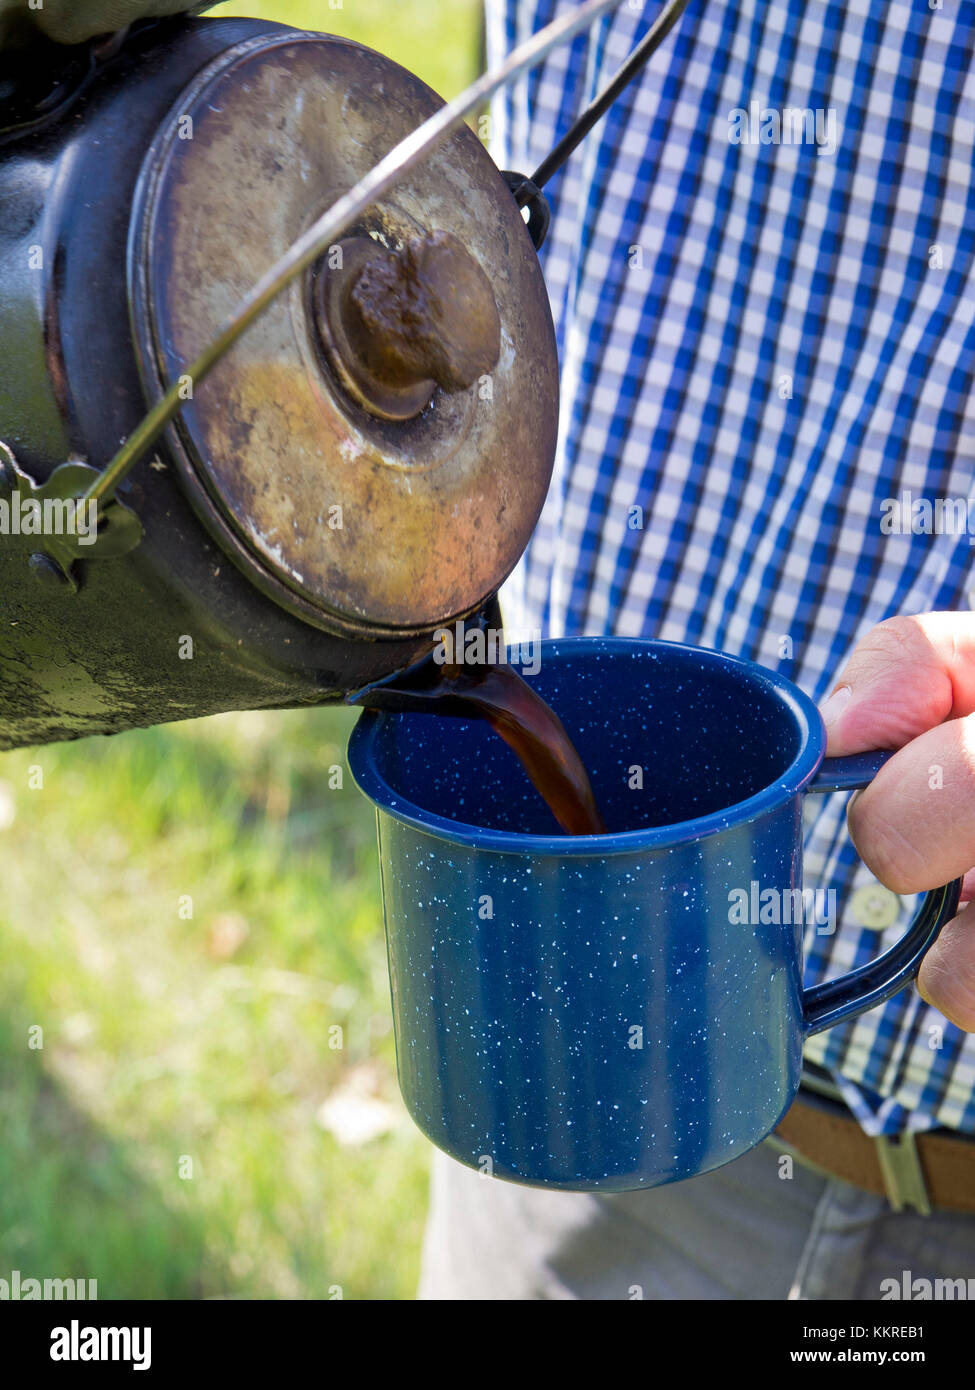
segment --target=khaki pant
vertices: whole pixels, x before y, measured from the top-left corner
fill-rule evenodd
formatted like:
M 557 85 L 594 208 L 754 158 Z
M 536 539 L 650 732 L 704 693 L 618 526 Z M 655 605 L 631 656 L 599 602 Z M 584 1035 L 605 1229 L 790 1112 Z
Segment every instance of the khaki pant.
M 437 1152 L 433 1160 L 432 1197 L 419 1298 L 439 1300 L 630 1299 L 741 1299 L 878 1300 L 890 1291 L 889 1279 L 901 1290 L 916 1280 L 943 1280 L 966 1280 L 968 1296 L 975 1299 L 975 1216 L 936 1213 L 930 1217 L 892 1212 L 885 1200 L 839 1181 L 827 1181 L 795 1163 L 791 1178 L 778 1153 L 764 1143 L 729 1166 L 693 1180 L 643 1192 L 609 1195 L 571 1194 L 532 1189 L 481 1176 Z

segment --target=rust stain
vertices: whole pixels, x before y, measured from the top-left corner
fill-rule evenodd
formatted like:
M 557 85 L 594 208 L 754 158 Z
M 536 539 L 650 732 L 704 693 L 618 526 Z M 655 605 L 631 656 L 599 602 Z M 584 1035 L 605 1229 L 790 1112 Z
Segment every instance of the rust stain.
M 404 181 L 348 236 L 381 236 L 394 254 L 412 242 L 441 247 L 444 298 L 458 279 L 456 244 L 472 263 L 468 286 L 489 285 L 491 315 L 481 296 L 482 327 L 467 341 L 454 318 L 441 324 L 457 341 L 431 374 L 443 380 L 414 419 L 379 419 L 350 394 L 321 351 L 312 278 L 276 300 L 183 409 L 182 429 L 191 465 L 257 565 L 325 612 L 368 625 L 415 629 L 469 610 L 493 593 L 527 545 L 547 491 L 557 430 L 557 364 L 547 295 L 533 247 L 514 201 L 479 140 L 466 127 Z M 358 46 L 324 38 L 265 49 L 217 78 L 199 99 L 193 141 L 173 141 L 155 194 L 149 276 L 159 373 L 170 380 L 226 319 L 244 293 L 330 203 L 441 103 L 420 81 L 392 62 Z M 366 286 L 362 304 L 375 333 L 384 323 L 382 274 Z M 437 352 L 426 341 L 420 356 L 432 364 Z

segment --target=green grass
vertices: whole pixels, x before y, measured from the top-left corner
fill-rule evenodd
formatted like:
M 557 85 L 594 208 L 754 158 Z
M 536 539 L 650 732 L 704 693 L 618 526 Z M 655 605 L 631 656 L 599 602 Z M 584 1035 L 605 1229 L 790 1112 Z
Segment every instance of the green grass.
M 338 1284 L 346 1297 L 411 1297 L 426 1198 L 427 1145 L 409 1123 L 396 1091 L 372 814 L 345 770 L 346 712 L 326 710 L 232 715 L 102 740 L 6 754 L 0 765 L 6 890 L 0 925 L 0 1274 L 17 1267 L 24 1275 L 97 1278 L 101 1297 L 324 1297 Z M 343 1145 L 320 1125 L 318 1108 L 353 1076 L 391 1108 L 392 1129 L 365 1145 Z M 328 786 L 334 767 L 343 768 L 343 787 Z
M 208 12 L 214 16 L 243 15 L 262 18 L 349 38 L 381 52 L 408 67 L 448 100 L 469 84 L 477 74 L 478 39 L 482 12 L 481 0 L 344 0 L 337 9 L 327 0 L 234 0 Z
M 0 757 L 0 831 L 5 883 L 0 905 L 0 1277 L 94 1278 L 101 1297 L 326 1297 L 407 1299 L 413 1296 L 425 1207 L 429 1145 L 410 1124 L 396 1090 L 373 817 L 345 770 L 346 711 L 245 713 Z M 478 4 L 463 0 L 418 4 L 347 0 L 344 8 L 281 1 L 219 7 L 344 34 L 381 49 L 418 72 L 448 97 L 475 73 Z M 389 1128 L 364 1144 L 338 1139 L 320 1123 L 322 1102 L 351 1085 L 388 1107 Z M 344 769 L 342 788 L 328 786 L 335 766 Z

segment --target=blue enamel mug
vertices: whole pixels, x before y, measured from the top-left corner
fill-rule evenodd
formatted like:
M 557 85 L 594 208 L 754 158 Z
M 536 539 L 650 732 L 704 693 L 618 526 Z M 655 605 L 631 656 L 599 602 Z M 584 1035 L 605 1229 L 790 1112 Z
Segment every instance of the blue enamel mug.
M 922 956 L 958 907 L 959 883 L 927 893 L 902 939 L 878 959 L 840 978 L 802 990 L 802 936 L 811 894 L 802 883 L 802 801 L 807 792 L 852 790 L 868 783 L 890 753 L 824 760 L 826 733 L 815 703 L 782 675 L 720 652 L 666 642 L 589 637 L 543 641 L 537 674 L 526 678 L 557 712 L 587 766 L 609 835 L 565 836 L 506 744 L 482 722 L 414 712 L 364 711 L 352 734 L 348 762 L 360 788 L 376 805 L 398 1073 L 405 1104 L 422 1132 L 454 1158 L 487 1174 L 552 1189 L 617 1191 L 655 1186 L 705 1173 L 743 1154 L 774 1130 L 798 1091 L 803 1039 L 875 1006 L 914 979 Z

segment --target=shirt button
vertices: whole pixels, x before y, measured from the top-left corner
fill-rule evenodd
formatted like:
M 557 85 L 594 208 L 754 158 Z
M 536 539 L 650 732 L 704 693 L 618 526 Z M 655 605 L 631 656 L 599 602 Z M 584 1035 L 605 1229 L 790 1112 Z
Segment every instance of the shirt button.
M 850 910 L 856 923 L 862 927 L 873 930 L 883 930 L 893 925 L 899 917 L 901 905 L 899 897 L 891 891 L 879 884 L 865 884 L 855 891 L 850 900 Z

